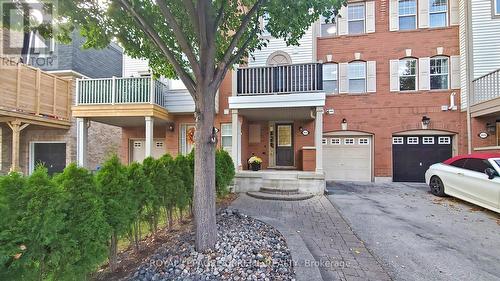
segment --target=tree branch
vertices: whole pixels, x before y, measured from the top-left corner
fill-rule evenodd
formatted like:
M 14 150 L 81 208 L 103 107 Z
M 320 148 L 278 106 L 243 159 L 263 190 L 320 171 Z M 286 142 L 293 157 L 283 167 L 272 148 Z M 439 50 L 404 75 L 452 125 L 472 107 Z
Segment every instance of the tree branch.
M 233 37 L 231 42 L 229 46 L 224 55 L 220 65 L 218 66 L 223 69 L 224 69 L 229 66 L 229 62 L 234 50 L 238 44 L 241 38 L 244 34 L 249 23 L 251 22 L 252 18 L 257 12 L 260 8 L 267 0 L 258 0 L 251 9 L 246 15 L 244 19 L 243 19 L 239 28 Z
M 179 77 L 183 82 L 193 98 L 196 102 L 196 90 L 195 83 L 191 76 L 185 71 L 181 64 L 177 61 L 173 52 L 165 44 L 156 32 L 138 12 L 134 10 L 130 3 L 126 0 L 118 0 L 122 7 L 126 9 L 132 16 L 132 17 L 140 27 L 142 30 L 164 54 L 172 65 L 177 73 Z
M 224 17 L 224 9 L 227 2 L 227 0 L 222 0 L 222 2 L 217 14 L 217 16 L 215 22 L 214 28 L 214 32 L 217 32 L 217 28 L 218 28 L 221 22 Z
M 193 19 L 194 23 L 193 24 L 193 28 L 196 35 L 199 36 L 199 34 L 200 26 L 197 14 L 196 9 L 192 1 L 193 0 L 183 0 L 184 6 L 186 10 L 190 16 L 190 19 Z
M 182 30 L 172 13 L 165 3 L 165 0 L 157 0 L 160 10 L 168 23 L 172 29 L 175 36 L 179 44 L 189 61 L 191 65 L 192 69 L 195 74 L 195 76 L 199 76 L 200 72 L 199 64 L 192 47 L 189 43 Z

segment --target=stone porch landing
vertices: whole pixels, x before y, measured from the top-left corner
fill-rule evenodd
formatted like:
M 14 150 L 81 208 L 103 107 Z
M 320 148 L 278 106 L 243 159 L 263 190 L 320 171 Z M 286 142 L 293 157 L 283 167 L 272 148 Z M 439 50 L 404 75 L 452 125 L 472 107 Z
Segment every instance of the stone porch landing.
M 238 171 L 235 176 L 234 183 L 234 191 L 240 193 L 254 191 L 259 191 L 262 187 L 266 188 L 270 187 L 271 188 L 284 189 L 297 188 L 300 193 L 323 194 L 326 186 L 324 174 L 322 173 L 301 171 L 265 170 L 259 171 Z

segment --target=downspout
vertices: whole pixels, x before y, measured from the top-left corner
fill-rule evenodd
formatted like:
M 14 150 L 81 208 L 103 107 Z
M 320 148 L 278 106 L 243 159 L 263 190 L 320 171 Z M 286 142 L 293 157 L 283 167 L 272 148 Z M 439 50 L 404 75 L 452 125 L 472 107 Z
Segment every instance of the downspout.
M 474 87 L 472 86 L 474 74 L 473 49 L 473 39 L 472 32 L 473 34 L 472 25 L 472 6 L 471 1 L 462 0 L 465 1 L 466 33 L 465 33 L 467 40 L 466 39 L 467 45 L 466 55 L 468 70 L 466 75 L 467 83 L 467 132 L 468 154 L 472 153 L 472 131 L 471 108 L 472 97 L 474 94 Z

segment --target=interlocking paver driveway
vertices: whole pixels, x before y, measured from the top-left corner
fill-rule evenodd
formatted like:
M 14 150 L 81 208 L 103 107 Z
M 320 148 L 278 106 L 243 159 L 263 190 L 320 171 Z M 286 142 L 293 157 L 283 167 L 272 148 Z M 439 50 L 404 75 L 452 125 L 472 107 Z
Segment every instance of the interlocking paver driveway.
M 345 221 L 325 196 L 317 196 L 308 200 L 291 202 L 283 201 L 271 201 L 255 199 L 243 194 L 230 206 L 250 216 L 272 218 L 294 229 L 306 244 L 320 270 L 322 280 L 391 280 L 378 261 L 367 249 L 363 243 L 358 239 Z

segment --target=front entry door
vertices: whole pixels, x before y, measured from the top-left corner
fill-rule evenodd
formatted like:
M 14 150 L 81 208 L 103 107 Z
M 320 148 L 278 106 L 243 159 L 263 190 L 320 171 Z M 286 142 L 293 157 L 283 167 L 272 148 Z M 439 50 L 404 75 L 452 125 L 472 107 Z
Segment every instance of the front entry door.
M 54 173 L 58 173 L 63 171 L 66 165 L 66 143 L 34 143 L 33 162 L 33 168 L 40 164 L 44 165 L 47 168 L 49 175 L 53 175 Z
M 290 166 L 288 167 L 294 166 L 294 158 L 293 135 L 293 124 L 277 124 L 276 127 L 277 136 L 276 147 L 276 166 Z

